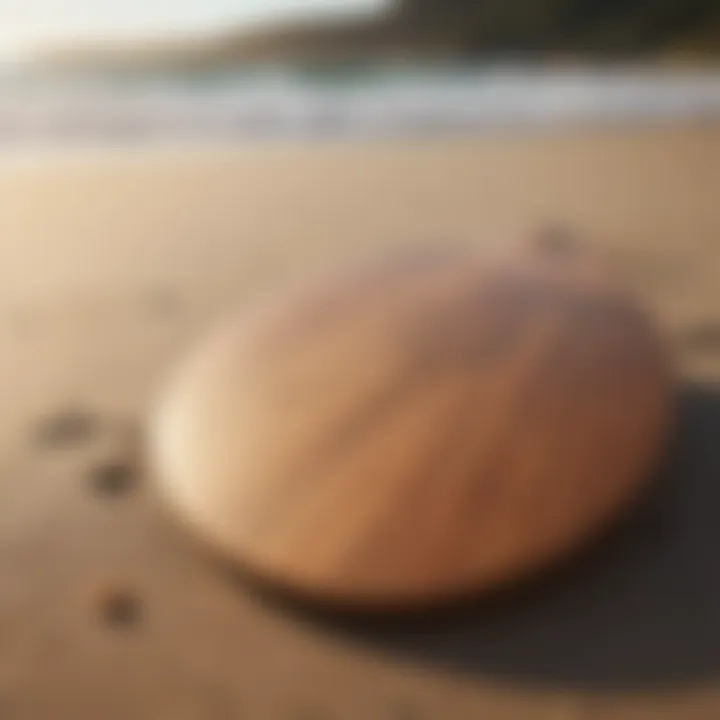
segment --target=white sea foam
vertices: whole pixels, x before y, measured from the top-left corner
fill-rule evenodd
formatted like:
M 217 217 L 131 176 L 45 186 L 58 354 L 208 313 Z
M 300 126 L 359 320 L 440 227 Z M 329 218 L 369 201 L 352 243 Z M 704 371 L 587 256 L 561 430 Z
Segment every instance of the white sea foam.
M 532 71 L 508 68 L 395 69 L 328 75 L 292 71 L 268 70 L 197 77 L 123 77 L 103 75 L 68 78 L 0 77 L 0 143 L 6 147 L 35 143 L 151 142 L 184 139 L 206 141 L 211 139 L 352 136 L 431 133 L 519 127 L 563 127 L 581 123 L 657 122 L 720 117 L 720 70 L 697 73 L 621 69 L 595 70 Z

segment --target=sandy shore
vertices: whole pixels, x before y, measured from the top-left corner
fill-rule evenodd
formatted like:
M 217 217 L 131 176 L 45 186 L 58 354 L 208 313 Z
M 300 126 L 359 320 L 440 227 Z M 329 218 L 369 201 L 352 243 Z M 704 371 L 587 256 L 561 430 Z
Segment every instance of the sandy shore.
M 4 305 L 11 299 L 31 300 L 52 295 L 55 302 L 78 293 L 130 291 L 139 286 L 171 283 L 185 293 L 211 283 L 217 291 L 235 292 L 298 263 L 312 263 L 319 256 L 430 238 L 500 243 L 515 233 L 547 223 L 566 223 L 607 247 L 653 258 L 655 265 L 669 255 L 683 257 L 682 267 L 708 268 L 720 219 L 716 193 L 720 163 L 720 126 L 646 131 L 618 130 L 576 134 L 488 135 L 478 139 L 359 143 L 274 144 L 228 147 L 71 153 L 0 162 L 0 297 Z
M 694 126 L 646 131 L 620 129 L 570 134 L 496 135 L 451 140 L 218 147 L 56 155 L 12 159 L 0 165 L 0 303 L 5 327 L 39 339 L 92 321 L 105 328 L 104 314 L 127 313 L 128 332 L 137 333 L 147 322 L 142 312 L 160 296 L 177 305 L 176 336 L 191 337 L 209 320 L 240 303 L 252 291 L 286 274 L 335 256 L 351 256 L 378 247 L 429 240 L 504 243 L 547 223 L 562 223 L 586 235 L 589 242 L 612 254 L 620 268 L 660 313 L 661 320 L 673 330 L 713 317 L 720 267 L 720 127 Z M 149 353 L 136 372 L 144 376 L 164 361 Z M 85 351 L 92 356 L 105 341 L 102 332 Z M 112 342 L 120 342 L 122 322 L 116 318 Z M 129 370 L 121 364 L 113 371 L 121 376 Z M 127 384 L 139 384 L 131 373 Z
M 497 135 L 449 140 L 150 150 L 15 158 L 0 163 L 0 392 L 4 407 L 0 441 L 7 478 L 43 477 L 27 449 L 27 434 L 40 417 L 76 404 L 115 417 L 143 418 L 170 364 L 214 320 L 261 288 L 305 267 L 387 246 L 431 240 L 504 244 L 547 224 L 567 224 L 610 258 L 655 311 L 679 349 L 687 371 L 711 375 L 720 373 L 720 127 L 698 125 L 645 131 L 619 129 L 568 134 Z M 9 717 L 39 718 L 60 702 L 56 717 L 111 717 L 99 693 L 93 711 L 83 715 L 77 703 L 89 681 L 119 697 L 127 717 L 160 717 L 140 713 L 155 692 L 144 669 L 157 667 L 169 692 L 179 692 L 195 671 L 182 666 L 174 649 L 178 628 L 159 619 L 150 636 L 167 653 L 140 656 L 108 648 L 88 632 L 76 593 L 87 574 L 109 566 L 141 579 L 160 606 L 171 592 L 179 599 L 163 613 L 181 625 L 194 616 L 178 591 L 190 571 L 220 594 L 207 601 L 198 590 L 196 623 L 205 628 L 208 607 L 229 622 L 236 603 L 201 564 L 184 567 L 190 561 L 155 529 L 142 505 L 109 519 L 76 494 L 74 480 L 52 486 L 35 479 L 27 492 L 9 480 L 3 485 L 0 567 L 29 576 L 27 588 L 0 595 L 0 626 L 12 629 L 0 657 L 0 686 L 21 710 Z M 520 699 L 514 694 L 488 694 L 469 684 L 460 692 L 489 718 L 689 718 L 685 697 L 632 702 L 608 700 L 596 707 L 583 698 Z M 444 680 L 413 679 L 398 672 L 394 686 L 380 670 L 367 673 L 367 686 L 416 689 L 431 707 L 457 688 Z M 296 640 L 298 667 L 288 664 L 288 676 L 303 677 L 304 658 L 322 654 Z M 241 630 L 258 635 L 258 651 L 274 674 L 277 662 L 260 631 Z M 717 715 L 717 698 L 710 692 L 695 710 Z M 52 632 L 65 639 L 53 656 L 42 645 Z M 52 580 L 55 566 L 74 579 L 66 586 Z M 147 527 L 148 546 L 128 529 Z M 263 686 L 263 679 L 246 682 L 248 696 Z M 226 635 L 220 618 L 214 626 L 219 645 Z M 117 675 L 118 668 L 137 667 L 137 675 Z M 41 603 L 32 583 L 45 583 Z M 91 658 L 116 658 L 105 667 Z

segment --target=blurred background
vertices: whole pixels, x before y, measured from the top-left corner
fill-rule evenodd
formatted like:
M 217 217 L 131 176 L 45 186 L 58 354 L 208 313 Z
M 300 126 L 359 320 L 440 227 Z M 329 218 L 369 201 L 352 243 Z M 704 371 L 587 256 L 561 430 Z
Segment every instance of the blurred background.
M 0 5 L 0 142 L 128 140 L 294 135 L 363 134 L 474 128 L 478 126 L 709 115 L 720 109 L 720 90 L 711 66 L 720 45 L 720 6 L 712 0 L 488 0 L 484 2 L 423 0 L 196 0 L 110 3 L 106 0 L 4 0 Z

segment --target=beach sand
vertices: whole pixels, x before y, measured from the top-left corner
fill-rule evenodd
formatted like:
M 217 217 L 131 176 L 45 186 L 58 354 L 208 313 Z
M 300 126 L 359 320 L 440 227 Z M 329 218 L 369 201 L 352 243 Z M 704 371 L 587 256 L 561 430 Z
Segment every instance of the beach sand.
M 593 129 L 529 134 L 499 133 L 452 139 L 330 142 L 66 152 L 11 157 L 0 163 L 0 388 L 4 411 L 0 425 L 3 502 L 0 506 L 0 638 L 0 718 L 228 718 L 246 707 L 248 718 L 286 718 L 283 702 L 332 707 L 342 719 L 382 717 L 371 698 L 410 697 L 428 709 L 421 717 L 540 718 L 710 718 L 720 716 L 720 696 L 710 687 L 695 694 L 593 698 L 581 692 L 544 690 L 535 695 L 515 688 L 386 664 L 323 640 L 317 648 L 309 631 L 292 629 L 239 602 L 208 567 L 157 519 L 144 491 L 114 512 L 96 505 L 78 484 L 99 450 L 89 449 L 58 461 L 32 440 L 39 420 L 67 408 L 90 408 L 97 417 L 142 424 L 170 367 L 214 322 L 261 291 L 303 270 L 393 246 L 430 241 L 502 246 L 549 226 L 565 226 L 610 260 L 650 306 L 679 354 L 683 371 L 693 377 L 714 378 L 720 369 L 720 127 L 701 123 L 679 127 Z M 107 580 L 139 587 L 150 604 L 147 632 L 120 647 L 99 630 L 85 591 Z M 208 710 L 211 695 L 229 714 Z M 466 714 L 445 714 L 448 702 Z M 185 633 L 191 650 L 181 650 Z

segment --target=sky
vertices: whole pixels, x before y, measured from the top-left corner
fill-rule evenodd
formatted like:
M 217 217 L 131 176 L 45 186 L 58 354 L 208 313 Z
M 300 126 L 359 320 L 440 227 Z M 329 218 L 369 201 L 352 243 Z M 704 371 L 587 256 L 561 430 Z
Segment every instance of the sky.
M 117 39 L 144 37 L 174 33 L 202 32 L 230 26 L 270 21 L 275 18 L 291 17 L 310 14 L 325 15 L 362 12 L 379 10 L 389 4 L 389 0 L 0 0 L 0 59 L 19 58 L 43 46 L 76 40 Z

